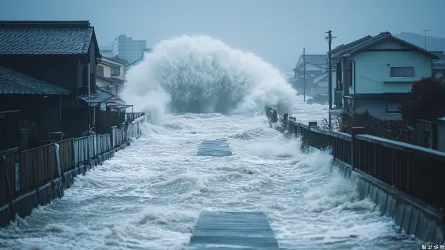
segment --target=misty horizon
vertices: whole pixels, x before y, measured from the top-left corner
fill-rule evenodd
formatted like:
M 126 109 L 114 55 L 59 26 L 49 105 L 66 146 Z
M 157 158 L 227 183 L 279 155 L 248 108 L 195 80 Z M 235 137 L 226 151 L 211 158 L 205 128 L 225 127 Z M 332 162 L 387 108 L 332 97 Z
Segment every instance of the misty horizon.
M 328 44 L 324 38 L 329 28 L 334 33 L 333 47 L 350 42 L 367 35 L 375 35 L 385 31 L 395 34 L 406 32 L 421 34 L 423 29 L 433 30 L 427 34 L 432 37 L 445 37 L 445 30 L 441 25 L 445 19 L 441 10 L 445 9 L 445 1 L 433 0 L 426 4 L 422 1 L 404 1 L 398 0 L 389 2 L 381 0 L 371 2 L 365 1 L 341 1 L 331 2 L 318 0 L 309 2 L 284 0 L 280 1 L 267 0 L 259 1 L 248 0 L 240 2 L 232 1 L 216 1 L 208 2 L 200 0 L 186 1 L 169 0 L 165 1 L 129 1 L 124 4 L 116 1 L 65 1 L 45 0 L 39 1 L 19 0 L 6 2 L 0 10 L 0 19 L 7 20 L 88 20 L 95 29 L 99 45 L 108 45 L 119 35 L 123 34 L 138 40 L 147 40 L 147 47 L 152 47 L 162 41 L 183 35 L 206 35 L 222 41 L 232 47 L 254 53 L 281 70 L 288 71 L 295 65 L 304 47 L 307 54 L 324 54 L 328 49 Z M 420 18 L 423 12 L 429 18 Z

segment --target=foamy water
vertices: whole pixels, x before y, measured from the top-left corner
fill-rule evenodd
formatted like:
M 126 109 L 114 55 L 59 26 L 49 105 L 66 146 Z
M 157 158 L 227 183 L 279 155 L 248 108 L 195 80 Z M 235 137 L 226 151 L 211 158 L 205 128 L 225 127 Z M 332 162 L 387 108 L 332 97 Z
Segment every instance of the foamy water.
M 289 111 L 294 103 L 296 92 L 287 82 L 283 74 L 271 65 L 252 53 L 247 53 L 231 48 L 223 42 L 207 36 L 182 36 L 163 41 L 154 47 L 152 53 L 146 54 L 145 61 L 133 68 L 128 75 L 128 84 L 123 93 L 123 98 L 135 105 L 135 109 L 143 110 L 157 115 L 169 112 L 218 113 L 228 114 L 233 113 L 253 113 L 259 110 L 263 110 L 265 105 L 279 106 L 285 112 Z
M 407 237 L 395 231 L 394 223 L 388 218 L 381 217 L 372 202 L 358 199 L 356 184 L 331 172 L 331 155 L 321 152 L 305 155 L 300 152 L 298 140 L 287 141 L 276 131 L 268 127 L 266 119 L 262 116 L 227 116 L 215 114 L 185 114 L 166 117 L 160 125 L 146 125 L 145 136 L 84 176 L 78 177 L 72 188 L 65 191 L 65 196 L 47 206 L 36 209 L 31 216 L 20 220 L 5 229 L 0 229 L 0 247 L 10 249 L 184 249 L 188 242 L 194 225 L 200 212 L 207 210 L 220 211 L 263 211 L 269 216 L 280 245 L 283 249 L 372 249 L 418 249 L 418 245 Z M 203 139 L 227 138 L 233 152 L 233 156 L 218 158 L 197 156 L 198 145 Z
M 306 156 L 299 151 L 299 140 L 286 141 L 279 132 L 270 128 L 262 112 L 265 104 L 275 106 L 294 114 L 299 122 L 320 121 L 327 117 L 327 107 L 319 104 L 308 105 L 301 102 L 301 98 L 286 82 L 282 74 L 257 56 L 230 48 L 225 44 L 206 36 L 184 36 L 160 42 L 143 62 L 129 72 L 124 98 L 137 109 L 150 112 L 155 124 L 144 124 L 144 135 L 130 146 L 84 176 L 78 176 L 72 187 L 65 191 L 65 196 L 33 211 L 31 216 L 18 220 L 0 231 L 0 248 L 5 249 L 185 249 L 194 225 L 201 211 L 264 211 L 269 217 L 281 249 L 418 249 L 418 244 L 407 236 L 397 232 L 391 218 L 381 217 L 373 202 L 358 199 L 357 185 L 330 170 L 332 158 L 328 153 L 316 152 Z M 234 155 L 220 158 L 196 155 L 200 141 L 226 138 Z

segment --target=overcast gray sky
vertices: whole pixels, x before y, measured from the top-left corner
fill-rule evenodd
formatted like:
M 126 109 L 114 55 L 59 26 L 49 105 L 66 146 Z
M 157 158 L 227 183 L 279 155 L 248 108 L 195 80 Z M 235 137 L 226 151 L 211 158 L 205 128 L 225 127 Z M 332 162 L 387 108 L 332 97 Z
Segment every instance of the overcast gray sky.
M 445 0 L 276 0 L 118 0 L 1 0 L 0 19 L 7 20 L 89 20 L 95 28 L 99 44 L 104 45 L 109 43 L 120 34 L 125 34 L 136 39 L 146 39 L 150 47 L 162 40 L 179 35 L 205 34 L 223 41 L 230 46 L 255 53 L 282 70 L 291 70 L 305 46 L 307 53 L 327 53 L 327 43 L 324 39 L 326 30 L 332 29 L 336 38 L 333 45 L 349 42 L 369 34 L 374 35 L 384 31 L 389 31 L 394 34 L 405 32 L 421 33 L 422 28 L 433 30 L 429 35 L 445 38 Z

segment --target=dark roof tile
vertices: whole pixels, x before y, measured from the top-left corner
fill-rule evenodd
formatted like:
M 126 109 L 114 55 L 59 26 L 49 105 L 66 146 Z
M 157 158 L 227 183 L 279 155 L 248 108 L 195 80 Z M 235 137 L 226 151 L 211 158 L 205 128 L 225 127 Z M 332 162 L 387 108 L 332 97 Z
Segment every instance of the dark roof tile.
M 0 21 L 0 54 L 84 54 L 88 52 L 89 46 L 93 38 L 94 28 L 89 25 L 89 22 L 63 22 L 39 21 L 35 22 L 31 21 Z
M 0 94 L 14 94 L 37 95 L 66 95 L 70 94 L 70 91 L 63 88 L 34 78 L 7 68 L 0 66 Z
M 85 96 L 81 96 L 78 98 L 84 101 L 90 106 L 96 106 L 100 103 L 104 103 L 109 99 L 113 97 L 114 95 L 106 91 L 97 88 L 97 92 L 96 94 L 92 94 L 90 98 L 87 97 L 89 96 L 83 95 Z
M 393 36 L 390 32 L 382 32 L 377 35 L 372 37 L 373 36 L 367 36 L 357 40 L 345 45 L 341 45 L 337 47 L 331 51 L 332 58 L 343 56 L 349 54 L 358 53 L 370 47 L 380 43 L 389 39 L 394 40 L 411 48 L 417 50 L 422 53 L 424 53 L 434 58 L 437 58 L 437 56 L 429 52 L 428 52 L 421 48 L 406 41 Z
M 125 65 L 129 63 L 128 61 L 123 59 L 116 56 L 114 57 L 103 57 L 105 58 L 111 61 L 112 61 Z
M 110 83 L 116 83 L 118 84 L 125 83 L 125 80 L 120 79 L 111 77 L 112 78 L 109 78 L 99 74 L 96 74 L 96 77 L 100 79 L 104 80 Z

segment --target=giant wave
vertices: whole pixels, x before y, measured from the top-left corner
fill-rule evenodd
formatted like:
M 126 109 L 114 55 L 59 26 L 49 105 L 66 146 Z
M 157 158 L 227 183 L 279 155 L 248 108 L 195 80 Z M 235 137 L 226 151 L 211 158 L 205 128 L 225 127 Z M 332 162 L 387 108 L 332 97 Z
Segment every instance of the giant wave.
M 153 48 L 152 52 L 145 55 L 144 61 L 131 69 L 127 76 L 128 82 L 122 94 L 123 99 L 132 104 L 136 110 L 149 112 L 153 115 L 167 113 L 213 113 L 232 114 L 236 113 L 247 114 L 262 111 L 265 105 L 278 106 L 285 112 L 293 107 L 296 92 L 288 83 L 280 71 L 254 54 L 231 48 L 223 42 L 204 35 L 197 36 L 182 36 L 162 41 Z

